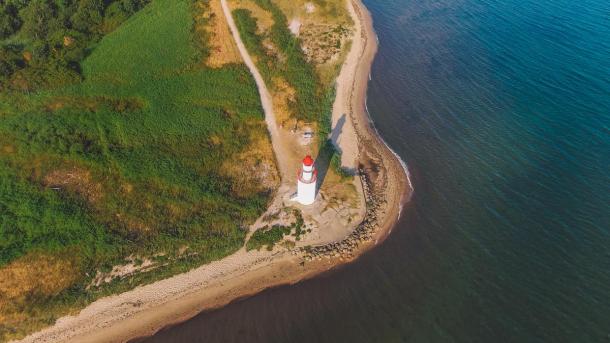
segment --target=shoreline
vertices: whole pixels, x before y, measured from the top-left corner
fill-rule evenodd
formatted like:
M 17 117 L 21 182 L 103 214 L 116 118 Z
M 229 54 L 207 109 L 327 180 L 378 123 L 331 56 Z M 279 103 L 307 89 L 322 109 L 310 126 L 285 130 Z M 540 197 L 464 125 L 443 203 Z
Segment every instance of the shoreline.
M 100 299 L 90 304 L 76 315 L 59 318 L 54 325 L 25 337 L 21 342 L 121 342 L 145 338 L 163 329 L 187 320 L 201 312 L 220 308 L 231 302 L 251 296 L 267 288 L 293 284 L 310 278 L 354 260 L 375 246 L 387 237 L 398 220 L 402 207 L 410 198 L 412 191 L 408 175 L 408 170 L 404 169 L 399 157 L 392 151 L 378 134 L 371 121 L 366 108 L 366 94 L 372 62 L 377 51 L 377 38 L 372 26 L 372 18 L 360 0 L 349 0 L 349 5 L 358 35 L 354 36 L 352 46 L 337 82 L 343 92 L 337 92 L 338 100 L 333 107 L 333 114 L 338 103 L 348 113 L 353 125 L 357 148 L 357 163 L 370 185 L 367 191 L 380 201 L 378 217 L 371 239 L 356 246 L 349 258 L 342 256 L 323 258 L 319 256 L 301 265 L 305 254 L 295 255 L 284 251 L 269 253 L 262 252 L 246 254 L 243 249 L 223 259 L 148 285 L 138 287 L 130 291 Z M 403 192 L 387 192 L 391 189 L 403 189 Z

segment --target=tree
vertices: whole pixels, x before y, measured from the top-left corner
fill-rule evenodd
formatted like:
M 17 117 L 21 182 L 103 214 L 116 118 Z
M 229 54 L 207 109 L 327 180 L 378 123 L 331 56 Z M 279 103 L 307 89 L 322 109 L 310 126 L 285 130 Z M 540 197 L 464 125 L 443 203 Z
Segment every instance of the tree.
M 21 22 L 16 9 L 13 5 L 9 4 L 5 5 L 0 5 L 0 39 L 6 38 L 15 33 L 18 29 L 21 23 Z
M 139 9 L 140 5 L 137 0 L 121 0 L 120 3 L 123 10 L 127 15 L 130 15 L 134 13 Z
M 20 46 L 12 45 L 5 45 L 0 47 L 0 91 L 5 90 L 7 86 L 7 82 L 15 72 L 24 67 L 24 63 L 22 59 L 22 49 Z
M 30 39 L 39 40 L 43 40 L 54 26 L 55 8 L 49 0 L 33 0 L 26 8 L 21 11 L 21 16 L 23 20 L 22 32 Z
M 80 0 L 76 11 L 72 17 L 71 16 L 71 21 L 73 28 L 82 32 L 93 32 L 92 28 L 101 24 L 103 18 L 104 2 L 101 0 Z

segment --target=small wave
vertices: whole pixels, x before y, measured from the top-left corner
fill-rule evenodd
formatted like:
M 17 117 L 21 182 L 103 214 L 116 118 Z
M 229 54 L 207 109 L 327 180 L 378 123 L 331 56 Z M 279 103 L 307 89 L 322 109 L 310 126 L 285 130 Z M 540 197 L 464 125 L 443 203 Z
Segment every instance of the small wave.
M 411 181 L 410 174 L 407 163 L 390 147 L 380 134 L 377 128 L 372 120 L 368 107 L 367 103 L 368 97 L 365 97 L 364 101 L 365 109 L 369 123 L 371 123 L 374 130 L 381 141 L 390 152 L 396 157 L 400 164 L 407 179 L 408 184 L 410 189 L 410 193 L 409 197 L 411 197 L 414 192 L 414 188 Z M 403 207 L 403 204 L 400 204 L 398 216 L 398 219 L 400 219 Z
M 367 97 L 365 97 L 364 102 L 365 110 L 367 114 L 367 119 L 370 125 L 371 125 L 375 128 L 376 132 L 378 132 L 377 131 L 370 115 L 370 113 L 368 109 L 368 106 Z
M 414 188 L 411 181 L 410 174 L 408 167 L 405 161 L 389 146 L 381 136 L 378 131 L 377 128 L 374 127 L 375 130 L 380 139 L 383 143 L 389 150 L 398 160 L 405 174 L 410 190 L 409 198 L 411 197 L 414 192 Z M 403 206 L 402 202 L 399 207 L 398 217 L 398 221 L 401 217 Z

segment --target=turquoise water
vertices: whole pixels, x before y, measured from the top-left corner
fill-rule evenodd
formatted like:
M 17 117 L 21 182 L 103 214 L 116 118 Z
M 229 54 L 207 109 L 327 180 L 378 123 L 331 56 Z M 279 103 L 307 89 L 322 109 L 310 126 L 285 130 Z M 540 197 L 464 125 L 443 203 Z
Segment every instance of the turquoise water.
M 367 106 L 381 135 L 409 165 L 415 189 L 414 198 L 388 240 L 355 263 L 296 286 L 280 287 L 202 315 L 150 338 L 149 342 L 610 342 L 610 0 L 519 0 L 494 1 L 453 0 L 367 0 L 381 44 L 373 69 Z

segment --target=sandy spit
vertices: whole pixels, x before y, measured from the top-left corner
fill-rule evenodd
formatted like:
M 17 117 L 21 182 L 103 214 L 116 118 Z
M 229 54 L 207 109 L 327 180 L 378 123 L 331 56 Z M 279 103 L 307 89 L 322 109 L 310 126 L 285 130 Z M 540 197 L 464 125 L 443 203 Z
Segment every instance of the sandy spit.
M 99 299 L 75 315 L 62 317 L 52 326 L 24 338 L 21 342 L 124 342 L 133 338 L 151 335 L 164 327 L 187 320 L 202 311 L 221 307 L 234 300 L 252 295 L 270 287 L 286 284 L 291 284 L 307 279 L 348 261 L 337 259 L 325 259 L 301 264 L 303 257 L 285 252 L 247 252 L 243 248 L 235 254 L 176 276 L 134 289 L 124 293 Z M 375 163 L 380 170 L 381 189 L 391 190 L 404 189 L 404 192 L 385 191 L 385 210 L 373 242 L 361 245 L 355 255 L 360 255 L 373 247 L 386 238 L 398 219 L 401 207 L 410 197 L 412 190 L 406 173 L 397 157 L 385 144 L 372 127 L 365 107 L 366 91 L 371 65 L 377 49 L 377 42 L 369 12 L 359 0 L 349 0 L 347 5 L 354 20 L 356 29 L 351 50 L 337 80 L 337 95 L 333 111 L 333 124 L 345 114 L 347 128 L 353 135 L 343 135 L 342 141 L 338 142 L 345 155 L 343 164 L 350 165 Z M 270 128 L 272 140 L 277 137 L 273 122 Z M 271 104 L 263 103 L 268 109 Z M 280 163 L 280 169 L 287 169 Z

